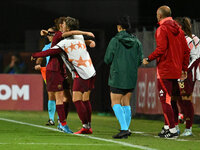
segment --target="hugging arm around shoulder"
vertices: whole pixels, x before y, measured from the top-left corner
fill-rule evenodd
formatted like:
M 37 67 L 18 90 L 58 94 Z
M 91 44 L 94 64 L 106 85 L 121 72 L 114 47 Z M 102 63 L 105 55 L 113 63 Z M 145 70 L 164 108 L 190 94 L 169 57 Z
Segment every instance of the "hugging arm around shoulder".
M 34 53 L 31 55 L 35 58 L 41 57 L 52 56 L 60 53 L 61 51 L 62 53 L 62 49 L 61 48 L 58 48 L 54 49 L 48 49 L 48 50 L 35 53 Z

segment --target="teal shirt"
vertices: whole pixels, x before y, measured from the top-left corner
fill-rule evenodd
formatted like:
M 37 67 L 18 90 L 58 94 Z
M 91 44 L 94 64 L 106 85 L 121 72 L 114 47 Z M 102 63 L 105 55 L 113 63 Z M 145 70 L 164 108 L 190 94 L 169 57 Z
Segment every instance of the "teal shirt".
M 134 36 L 130 34 L 129 35 L 126 31 L 122 31 L 118 33 L 117 33 L 115 37 L 112 38 L 107 48 L 106 53 L 104 59 L 105 64 L 110 64 L 110 73 L 108 83 L 109 86 L 122 89 L 130 89 L 135 88 L 137 81 L 137 76 L 138 68 L 141 64 L 143 59 L 142 45 L 138 39 Z

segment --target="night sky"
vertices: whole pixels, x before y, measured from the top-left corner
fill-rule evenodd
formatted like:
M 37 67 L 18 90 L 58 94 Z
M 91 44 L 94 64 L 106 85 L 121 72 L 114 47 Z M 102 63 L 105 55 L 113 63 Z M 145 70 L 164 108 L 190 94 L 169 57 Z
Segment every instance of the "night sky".
M 25 45 L 26 31 L 39 31 L 40 29 L 47 28 L 53 25 L 53 20 L 60 16 L 71 16 L 79 19 L 80 21 L 81 29 L 94 30 L 100 30 L 105 31 L 105 37 L 107 42 L 116 32 L 115 28 L 116 29 L 115 25 L 117 17 L 121 15 L 130 15 L 132 20 L 133 27 L 141 29 L 143 26 L 150 30 L 157 24 L 156 15 L 156 11 L 159 6 L 163 5 L 167 5 L 171 7 L 173 17 L 182 16 L 187 16 L 193 19 L 200 20 L 200 13 L 198 13 L 200 4 L 200 0 L 191 0 L 186 2 L 178 0 L 169 0 L 171 1 L 163 0 L 20 0 L 12 1 L 8 0 L 1 3 L 0 16 L 1 19 L 0 24 L 1 29 L 0 32 L 1 33 L 0 40 L 0 51 L 7 50 L 17 49 L 18 50 L 25 50 Z

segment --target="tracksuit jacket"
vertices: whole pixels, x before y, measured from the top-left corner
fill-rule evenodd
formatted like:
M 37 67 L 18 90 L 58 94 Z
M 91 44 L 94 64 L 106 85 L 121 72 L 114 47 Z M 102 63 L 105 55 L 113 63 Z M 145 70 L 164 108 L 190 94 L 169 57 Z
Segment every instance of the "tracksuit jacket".
M 181 76 L 182 71 L 187 71 L 188 63 L 189 65 L 190 50 L 187 44 L 184 33 L 180 27 L 178 25 L 171 17 L 167 17 L 159 22 L 159 26 L 160 25 L 156 31 L 155 36 L 157 46 L 156 47 L 155 51 L 149 55 L 148 59 L 151 61 L 155 59 L 156 59 L 157 63 L 157 77 L 163 79 L 179 79 Z
M 106 53 L 104 57 L 104 61 L 106 64 L 110 64 L 110 74 L 108 84 L 109 86 L 122 89 L 131 89 L 135 88 L 137 80 L 137 76 L 138 68 L 141 65 L 143 57 L 142 46 L 139 40 L 134 36 L 130 34 L 125 31 L 120 31 L 122 32 L 117 33 L 115 37 L 112 38 L 107 48 Z

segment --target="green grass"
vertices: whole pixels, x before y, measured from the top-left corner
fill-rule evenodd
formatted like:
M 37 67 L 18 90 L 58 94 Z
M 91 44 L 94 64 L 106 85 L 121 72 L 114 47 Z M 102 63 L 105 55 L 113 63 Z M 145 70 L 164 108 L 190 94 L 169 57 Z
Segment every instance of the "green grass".
M 121 149 L 125 150 L 134 149 L 139 149 L 111 142 L 88 138 L 89 137 L 82 137 L 45 129 L 21 124 L 4 121 L 0 120 L 0 150 L 56 150 L 63 150 L 61 149 L 70 150 L 85 150 L 89 149 L 94 150 L 109 150 L 111 149 L 116 150 Z M 194 136 L 188 137 L 180 137 L 176 140 L 162 139 L 155 137 L 161 129 L 163 122 L 161 121 L 138 119 L 132 119 L 131 126 L 131 131 L 137 131 L 144 132 L 144 134 L 137 134 L 133 133 L 128 139 L 124 139 L 118 140 L 112 139 L 112 135 L 118 133 L 119 125 L 115 117 L 111 116 L 99 116 L 94 114 L 92 118 L 92 128 L 94 133 L 88 136 L 103 138 L 101 139 L 109 139 L 109 140 L 143 146 L 149 148 L 165 150 L 200 150 L 200 130 L 199 125 L 193 124 L 193 132 Z M 5 118 L 18 121 L 39 125 L 45 126 L 48 116 L 47 112 L 32 112 L 10 111 L 0 111 L 0 118 Z M 81 123 L 76 113 L 71 112 L 73 113 L 69 113 L 68 124 L 73 131 L 78 131 L 81 127 Z M 180 125 L 181 132 L 184 130 L 184 125 Z M 188 140 L 186 141 L 177 141 L 179 140 Z

